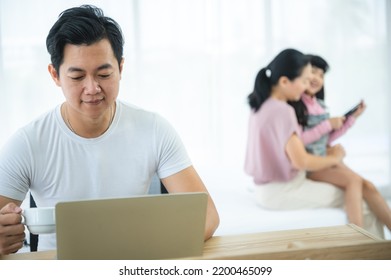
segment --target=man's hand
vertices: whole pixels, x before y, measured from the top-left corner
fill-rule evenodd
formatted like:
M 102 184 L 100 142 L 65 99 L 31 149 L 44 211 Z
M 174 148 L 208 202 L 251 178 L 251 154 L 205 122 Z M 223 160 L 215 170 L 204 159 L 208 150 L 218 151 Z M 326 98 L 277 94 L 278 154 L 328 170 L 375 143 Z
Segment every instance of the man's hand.
M 17 252 L 21 248 L 22 248 L 25 237 L 24 226 L 21 222 L 22 218 L 21 215 L 22 209 L 14 203 L 11 202 L 5 205 L 0 211 L 0 255 L 5 255 Z

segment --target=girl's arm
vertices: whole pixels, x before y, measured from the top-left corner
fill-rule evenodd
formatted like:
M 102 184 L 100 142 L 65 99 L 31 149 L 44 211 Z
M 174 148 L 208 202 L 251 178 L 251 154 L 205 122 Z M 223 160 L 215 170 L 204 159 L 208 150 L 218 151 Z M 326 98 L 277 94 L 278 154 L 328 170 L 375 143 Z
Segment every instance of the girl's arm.
M 328 150 L 328 155 L 324 156 L 316 156 L 311 154 L 306 151 L 303 143 L 298 136 L 294 133 L 288 140 L 285 149 L 288 156 L 293 166 L 299 170 L 303 170 L 314 171 L 324 169 L 340 163 L 345 155 L 345 151 L 341 145 L 337 145 L 332 147 Z
M 329 133 L 332 131 L 332 127 L 329 121 L 325 120 L 320 123 L 312 128 L 307 130 L 303 130 L 303 128 L 300 129 L 302 129 L 300 137 L 305 145 L 307 145 L 314 142 L 318 140 L 324 135 Z
M 366 105 L 364 101 L 362 100 L 359 107 L 352 115 L 348 116 L 346 120 L 340 129 L 337 129 L 331 133 L 328 142 L 328 144 L 332 143 L 334 140 L 341 136 L 354 124 L 356 119 L 365 111 L 366 107 Z
M 341 128 L 332 131 L 329 136 L 328 143 L 329 144 L 336 140 L 338 138 L 345 134 L 347 130 L 351 127 L 352 127 L 355 122 L 355 117 L 351 116 L 349 116 L 344 123 Z

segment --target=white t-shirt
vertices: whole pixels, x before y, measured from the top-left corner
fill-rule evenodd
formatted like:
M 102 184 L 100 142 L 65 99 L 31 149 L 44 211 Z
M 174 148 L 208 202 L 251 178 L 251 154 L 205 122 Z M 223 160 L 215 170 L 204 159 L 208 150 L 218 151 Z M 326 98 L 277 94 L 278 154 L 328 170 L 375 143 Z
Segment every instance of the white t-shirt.
M 153 176 L 156 172 L 159 178 L 165 178 L 191 166 L 191 162 L 183 145 L 178 135 L 168 122 L 156 114 L 148 112 L 117 100 L 116 112 L 112 123 L 108 130 L 100 137 L 89 139 L 80 137 L 72 132 L 66 125 L 61 115 L 59 106 L 16 132 L 0 152 L 0 195 L 19 200 L 23 200 L 30 189 L 38 207 L 53 206 L 60 201 L 65 201 L 89 199 L 125 197 L 147 193 Z M 40 235 L 39 248 L 43 247 L 46 238 L 50 235 Z M 46 249 L 55 248 L 55 243 L 45 244 Z

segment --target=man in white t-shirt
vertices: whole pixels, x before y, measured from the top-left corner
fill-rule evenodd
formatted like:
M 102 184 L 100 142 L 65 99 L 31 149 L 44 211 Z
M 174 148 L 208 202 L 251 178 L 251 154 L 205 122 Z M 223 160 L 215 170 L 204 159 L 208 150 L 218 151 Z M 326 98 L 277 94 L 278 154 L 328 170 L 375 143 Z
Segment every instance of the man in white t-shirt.
M 100 9 L 90 6 L 82 6 L 64 11 L 51 29 L 47 38 L 47 49 L 51 56 L 51 62 L 48 69 L 54 81 L 62 90 L 65 97 L 65 102 L 16 132 L 0 153 L 0 255 L 13 253 L 21 248 L 25 239 L 24 227 L 21 223 L 21 203 L 30 189 L 38 207 L 53 206 L 60 201 L 80 200 L 94 198 L 110 198 L 147 194 L 152 178 L 156 173 L 169 192 L 208 192 L 194 169 L 183 145 L 175 131 L 163 118 L 156 114 L 148 112 L 117 100 L 123 64 L 123 40 L 120 28 L 115 21 L 104 16 Z M 219 217 L 213 202 L 209 195 L 205 233 L 205 239 L 211 238 L 219 223 Z M 40 250 L 55 248 L 55 236 L 40 236 Z

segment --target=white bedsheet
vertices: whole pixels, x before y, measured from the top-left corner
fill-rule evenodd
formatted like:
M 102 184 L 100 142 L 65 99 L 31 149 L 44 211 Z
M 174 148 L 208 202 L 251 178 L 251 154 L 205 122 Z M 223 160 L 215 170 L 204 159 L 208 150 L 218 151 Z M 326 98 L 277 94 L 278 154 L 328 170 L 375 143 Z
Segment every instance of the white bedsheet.
M 199 173 L 213 198 L 220 216 L 220 225 L 215 234 L 216 235 L 229 235 L 283 230 L 329 226 L 342 225 L 347 223 L 347 217 L 343 209 L 327 208 L 297 210 L 293 211 L 275 211 L 260 208 L 255 202 L 252 196 L 253 186 L 251 178 L 247 176 L 239 171 L 231 170 L 199 170 Z M 391 239 L 390 233 L 386 230 L 386 238 Z

